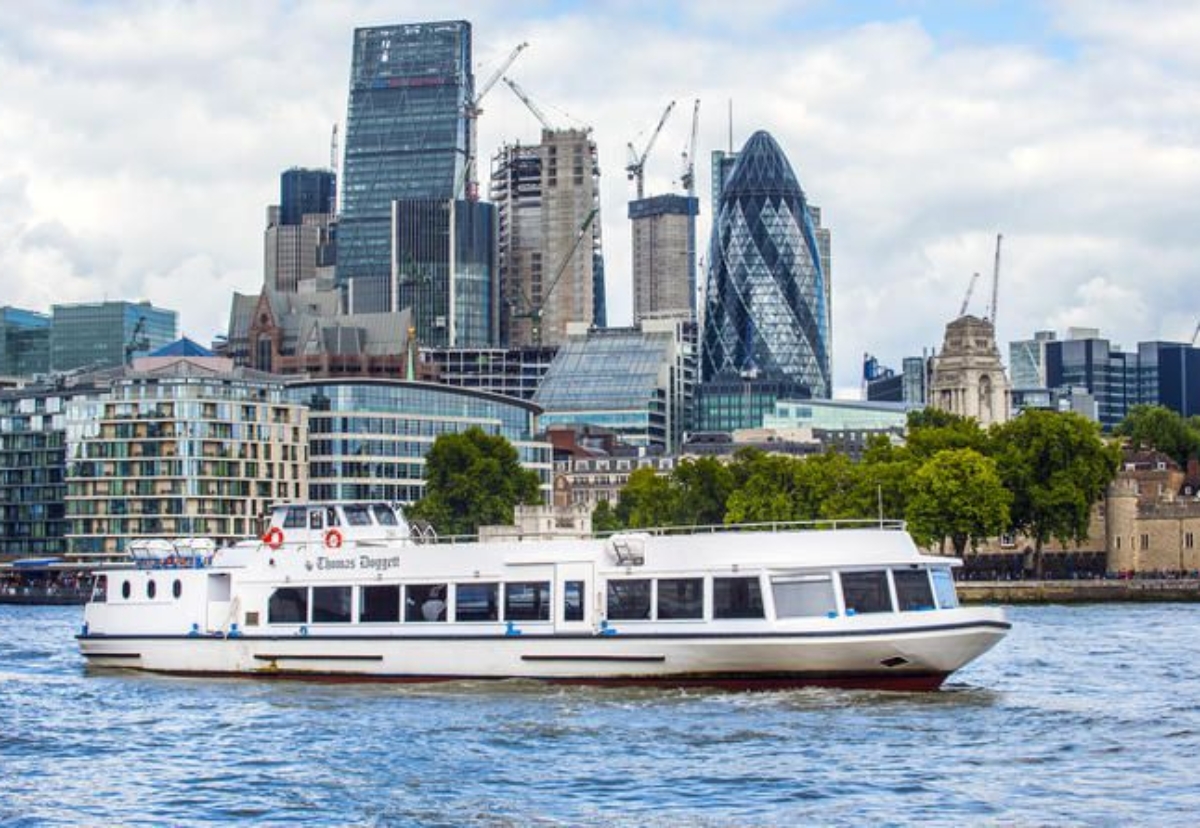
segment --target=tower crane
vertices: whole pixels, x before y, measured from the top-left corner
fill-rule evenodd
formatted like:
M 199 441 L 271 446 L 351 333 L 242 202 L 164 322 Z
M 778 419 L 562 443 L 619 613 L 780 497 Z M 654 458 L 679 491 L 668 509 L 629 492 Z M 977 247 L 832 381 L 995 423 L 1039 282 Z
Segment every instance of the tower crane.
M 480 104 L 482 100 L 510 67 L 524 49 L 528 47 L 528 42 L 519 43 L 494 72 L 487 79 L 472 98 L 465 105 L 464 114 L 468 122 L 469 144 L 467 162 L 462 176 L 467 183 L 467 197 L 475 201 L 478 197 L 478 188 L 475 175 L 477 152 L 477 120 L 482 111 Z M 461 187 L 461 181 L 455 189 L 456 193 Z
M 671 100 L 665 109 L 647 143 L 646 147 L 639 155 L 631 142 L 628 143 L 629 159 L 626 169 L 628 179 L 636 181 L 636 193 L 639 200 L 644 197 L 644 168 L 645 162 L 657 139 L 667 119 L 675 106 L 675 101 Z
M 683 171 L 681 175 L 681 184 L 688 196 L 695 196 L 694 164 L 698 130 L 698 121 L 700 106 L 700 99 L 695 99 L 693 108 L 691 130 L 689 142 L 682 154 L 683 160 Z
M 1190 346 L 1195 347 L 1198 337 L 1200 337 L 1200 322 L 1198 322 L 1190 341 Z
M 540 108 L 531 100 L 525 92 L 515 81 L 504 75 L 503 80 L 508 86 L 526 106 L 542 125 L 547 130 L 553 131 L 554 128 Z
M 542 318 L 545 304 L 561 279 L 598 213 L 599 208 L 592 208 L 580 226 L 573 242 L 536 304 L 522 291 L 519 298 L 524 302 L 526 310 L 522 312 L 513 311 L 512 315 L 513 319 L 526 318 L 531 320 L 531 332 L 534 347 L 540 347 L 542 343 Z
M 145 332 L 146 320 L 144 316 L 139 316 L 129 338 L 124 347 L 124 360 L 127 365 L 131 363 L 133 354 L 139 351 L 148 351 L 150 347 L 150 343 L 148 337 Z
M 996 241 L 991 302 L 989 316 L 994 328 L 996 324 L 996 314 L 998 295 L 998 286 L 1000 270 L 1002 234 L 997 234 Z
M 980 277 L 979 273 L 975 272 L 972 276 L 960 309 L 959 317 L 966 316 L 970 300 L 977 282 Z

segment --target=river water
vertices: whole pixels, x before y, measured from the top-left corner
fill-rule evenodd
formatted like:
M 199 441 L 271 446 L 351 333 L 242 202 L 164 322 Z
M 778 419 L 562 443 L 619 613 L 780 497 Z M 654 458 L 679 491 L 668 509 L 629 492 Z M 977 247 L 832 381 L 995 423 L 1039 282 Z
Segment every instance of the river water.
M 0 824 L 174 825 L 230 823 L 332 825 L 739 825 L 1195 825 L 1200 817 L 1200 604 L 1013 608 L 1014 629 L 1005 641 L 934 694 L 802 690 L 761 694 L 554 687 L 518 682 L 409 686 L 180 679 L 86 669 L 72 637 L 81 623 L 81 608 L 0 606 Z

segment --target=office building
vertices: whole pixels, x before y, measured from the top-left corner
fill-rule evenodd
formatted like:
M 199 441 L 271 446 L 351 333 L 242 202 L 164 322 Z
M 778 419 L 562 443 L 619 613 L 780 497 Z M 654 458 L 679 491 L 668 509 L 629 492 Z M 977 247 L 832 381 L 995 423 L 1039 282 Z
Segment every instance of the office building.
M 1109 430 L 1123 420 L 1130 407 L 1138 402 L 1138 378 L 1137 355 L 1123 352 L 1119 346 L 1101 337 L 1096 329 L 1074 328 L 1069 330 L 1066 340 L 1046 341 L 1044 347 L 1044 369 L 1047 387 L 1062 396 L 1069 391 L 1086 391 L 1094 410 L 1087 415 L 1100 423 L 1105 430 Z
M 264 282 L 277 291 L 292 293 L 301 292 L 309 293 L 332 287 L 336 254 L 334 203 L 334 175 L 332 171 L 294 168 L 281 174 L 281 204 L 268 207 L 264 254 Z
M 679 448 L 687 425 L 696 379 L 695 325 L 681 320 L 645 320 L 640 327 L 587 330 L 582 324 L 570 330 L 568 341 L 561 346 L 533 400 L 544 410 L 540 420 L 544 427 L 592 425 L 608 429 L 629 445 L 672 452 Z
M 634 323 L 644 319 L 674 316 L 694 320 L 696 316 L 695 226 L 699 200 L 691 196 L 668 194 L 631 201 L 628 208 L 632 224 L 634 308 Z
M 419 350 L 419 378 L 454 387 L 476 389 L 524 400 L 532 400 L 557 351 L 557 347 L 528 347 L 515 348 L 429 348 Z
M 543 129 L 539 145 L 504 145 L 492 160 L 490 197 L 497 210 L 497 265 L 501 296 L 500 319 L 500 341 L 510 347 L 555 346 L 565 341 L 567 324 L 581 322 L 603 327 L 606 321 L 599 191 L 599 170 L 596 146 L 590 129 L 547 129 Z
M 1138 376 L 1137 380 L 1139 401 L 1169 408 L 1186 418 L 1200 415 L 1200 349 L 1188 344 L 1159 341 L 1139 343 L 1137 355 Z
M 965 315 L 947 324 L 942 351 L 933 358 L 927 403 L 932 407 L 964 417 L 973 418 L 984 428 L 996 423 L 1005 423 L 1011 416 L 1011 388 L 995 342 L 994 328 L 990 320 Z
M 235 366 L 229 359 L 209 356 L 175 356 L 170 351 L 135 360 L 131 366 L 94 376 L 110 386 L 99 398 L 74 397 L 66 403 L 67 452 L 65 476 L 68 552 L 81 556 L 111 556 L 125 552 L 131 539 L 142 538 L 207 537 L 224 544 L 257 534 L 257 519 L 275 502 L 303 499 L 307 483 L 307 413 L 303 407 L 284 401 L 282 379 Z
M 1054 331 L 1036 331 L 1032 339 L 1009 342 L 1009 367 L 1011 383 L 1014 390 L 1047 388 L 1045 365 L 1046 360 L 1045 356 L 1047 343 L 1055 342 L 1057 338 Z
M 496 344 L 498 306 L 494 273 L 494 208 L 492 204 L 458 199 L 405 199 L 393 202 L 394 304 L 385 310 L 395 313 L 411 308 L 417 340 L 421 345 L 431 347 L 482 347 Z
M 690 429 L 696 432 L 707 433 L 729 433 L 737 430 L 762 428 L 765 415 L 773 411 L 778 400 L 811 398 L 808 387 L 785 377 L 726 374 L 698 384 L 695 390 Z
M 306 215 L 334 215 L 336 205 L 336 178 L 333 170 L 321 169 L 292 168 L 281 174 L 280 214 L 279 223 L 284 226 L 294 226 L 302 224 Z
M 468 108 L 474 96 L 471 26 L 465 20 L 362 28 L 355 30 L 341 185 L 342 208 L 338 228 L 337 278 L 354 313 L 395 310 L 394 201 L 414 200 L 442 202 L 468 199 L 467 164 L 471 152 Z M 432 324 L 418 316 L 418 329 Z
M 905 357 L 902 361 L 902 370 L 898 373 L 890 368 L 880 365 L 874 357 L 868 355 L 864 362 L 865 400 L 873 402 L 902 402 L 918 408 L 926 406 L 927 373 L 929 369 L 929 360 L 925 357 Z
M 830 289 L 816 223 L 795 174 L 779 146 L 769 134 L 759 130 L 746 143 L 724 185 L 712 231 L 702 345 L 702 372 L 705 382 L 723 376 L 756 375 L 760 377 L 785 380 L 803 385 L 813 398 L 831 397 L 831 338 Z
M 409 504 L 421 498 L 425 490 L 425 456 L 439 435 L 461 433 L 476 425 L 488 434 L 503 436 L 515 447 L 522 466 L 539 474 L 544 500 L 549 501 L 552 452 L 550 444 L 537 438 L 539 408 L 532 403 L 485 392 L 418 382 L 340 379 L 330 380 L 295 381 L 287 386 L 286 399 L 308 410 L 309 452 L 309 499 L 322 501 L 341 500 L 382 500 Z
M 50 344 L 51 318 L 44 314 L 9 306 L 0 307 L 0 378 L 8 377 L 12 378 L 27 377 L 48 372 L 50 368 Z
M 123 365 L 177 339 L 177 315 L 175 311 L 155 307 L 148 302 L 106 301 L 98 303 L 86 303 L 52 306 L 50 344 L 50 369 L 55 372 L 86 371 Z

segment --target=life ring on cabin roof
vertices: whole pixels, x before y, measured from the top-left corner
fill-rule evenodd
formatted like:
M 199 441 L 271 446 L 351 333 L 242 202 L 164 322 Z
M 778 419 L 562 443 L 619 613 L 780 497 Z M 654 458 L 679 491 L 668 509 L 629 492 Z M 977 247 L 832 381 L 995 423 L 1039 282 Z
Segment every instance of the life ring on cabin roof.
M 278 549 L 284 544 L 284 535 L 281 529 L 276 526 L 272 526 L 265 534 L 261 540 L 273 549 Z
M 339 549 L 343 544 L 343 537 L 341 532 L 335 528 L 330 528 L 326 533 L 324 538 L 325 546 L 331 549 Z

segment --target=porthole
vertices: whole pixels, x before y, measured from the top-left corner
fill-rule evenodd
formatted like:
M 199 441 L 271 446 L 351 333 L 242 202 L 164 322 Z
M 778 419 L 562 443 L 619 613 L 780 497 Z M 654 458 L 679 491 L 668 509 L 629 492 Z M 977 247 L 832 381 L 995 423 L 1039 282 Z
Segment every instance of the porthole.
M 176 599 L 180 598 L 182 593 L 182 584 L 180 579 L 174 580 L 172 589 L 173 595 Z
M 122 583 L 122 597 L 127 600 L 131 597 L 131 583 L 127 580 Z
M 146 590 L 147 596 L 150 600 L 151 599 L 155 598 L 156 592 L 156 584 L 154 580 L 147 580 Z

